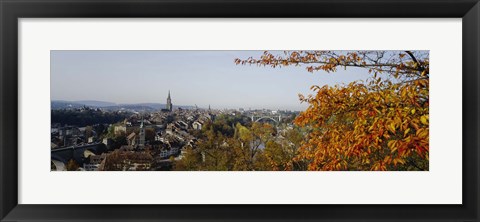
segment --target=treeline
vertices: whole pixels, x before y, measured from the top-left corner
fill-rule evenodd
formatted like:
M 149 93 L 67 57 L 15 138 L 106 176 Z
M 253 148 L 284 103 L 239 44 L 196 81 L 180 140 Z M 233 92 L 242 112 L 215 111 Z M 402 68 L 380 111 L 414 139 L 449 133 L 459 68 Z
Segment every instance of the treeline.
M 214 121 L 207 123 L 201 130 L 196 132 L 198 140 L 195 147 L 188 148 L 184 154 L 181 160 L 175 161 L 173 170 L 188 171 L 261 171 L 284 170 L 306 170 L 306 164 L 300 160 L 294 160 L 299 148 L 304 139 L 301 129 L 297 128 L 285 130 L 278 130 L 273 125 L 266 123 L 253 123 L 242 117 L 222 116 Z
M 115 123 L 129 117 L 129 113 L 105 112 L 95 109 L 91 109 L 87 107 L 83 109 L 69 110 L 65 109 L 59 110 L 51 110 L 51 123 L 54 124 L 69 125 L 82 126 L 98 124 L 110 124 Z

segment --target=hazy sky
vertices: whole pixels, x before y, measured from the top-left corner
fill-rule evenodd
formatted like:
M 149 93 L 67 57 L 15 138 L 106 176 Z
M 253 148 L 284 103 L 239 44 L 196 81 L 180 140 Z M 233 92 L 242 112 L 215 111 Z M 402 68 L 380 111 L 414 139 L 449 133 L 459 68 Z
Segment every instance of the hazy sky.
M 228 108 L 257 108 L 302 110 L 306 109 L 306 104 L 300 104 L 298 97 L 299 92 L 305 95 L 311 94 L 310 88 L 313 85 L 320 85 L 342 83 L 348 83 L 355 80 L 366 79 L 368 75 L 365 70 L 351 68 L 346 70 L 340 69 L 335 73 L 316 72 L 312 74 L 306 71 L 305 66 L 297 67 L 286 67 L 278 68 L 235 65 L 234 58 L 246 59 L 251 56 L 258 58 L 264 51 L 51 51 L 51 100 L 94 100 L 118 103 L 166 103 L 166 98 L 169 90 L 171 91 L 172 103 L 176 105 L 196 105 L 203 108 L 210 106 L 217 109 Z M 280 51 L 273 54 L 284 54 Z

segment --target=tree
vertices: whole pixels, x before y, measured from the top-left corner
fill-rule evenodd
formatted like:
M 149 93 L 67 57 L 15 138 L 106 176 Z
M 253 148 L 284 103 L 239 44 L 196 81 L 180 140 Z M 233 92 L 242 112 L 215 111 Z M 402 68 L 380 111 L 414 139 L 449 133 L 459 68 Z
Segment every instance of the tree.
M 66 170 L 67 168 L 67 171 L 76 171 L 79 167 L 78 163 L 75 160 L 71 159 L 67 162 Z
M 105 171 L 120 171 L 124 170 L 124 166 L 125 164 L 124 159 L 125 159 L 123 155 L 117 150 L 114 151 L 110 153 L 108 153 L 105 159 L 104 168 Z
M 253 157 L 256 153 L 256 150 L 260 144 L 255 147 L 253 143 L 254 139 L 251 130 L 239 123 L 236 124 L 235 136 L 238 140 L 241 146 L 236 147 L 235 152 L 237 157 L 235 160 L 235 170 L 253 170 Z
M 125 135 L 125 134 L 122 133 L 117 135 L 112 139 L 112 143 L 111 148 L 114 149 L 119 149 L 121 146 L 129 144 L 128 143 L 127 139 Z
M 145 137 L 146 141 L 153 141 L 155 140 L 156 132 L 154 128 L 146 128 L 145 131 Z
M 273 170 L 283 170 L 287 168 L 287 165 L 289 161 L 292 157 L 288 155 L 288 151 L 284 148 L 287 148 L 276 142 L 272 141 L 267 141 L 264 153 L 267 161 L 270 165 Z
M 303 159 L 298 159 L 298 158 L 294 160 L 294 157 L 298 155 L 299 154 L 299 150 L 298 150 L 301 146 L 306 140 L 304 135 L 308 134 L 301 129 L 303 128 L 295 127 L 294 129 L 290 129 L 284 132 L 283 136 L 285 137 L 285 140 L 283 140 L 283 145 L 286 150 L 288 162 L 284 164 L 285 168 L 285 170 L 300 170 L 304 171 L 308 169 Z
M 262 144 L 264 146 L 273 138 L 272 134 L 274 134 L 275 130 L 270 124 L 254 122 L 250 128 L 250 129 L 244 126 L 237 122 L 236 129 L 236 137 L 240 143 L 240 145 L 236 150 L 237 155 L 236 162 L 237 169 L 242 170 L 256 170 L 255 162 L 262 161 L 266 158 L 257 157 L 260 152 Z
M 230 162 L 230 158 L 229 151 L 230 147 L 226 142 L 227 137 L 223 136 L 221 132 L 211 129 L 206 132 L 206 138 L 202 140 L 198 143 L 198 151 L 202 157 L 202 165 L 204 170 L 226 170 L 231 169 Z
M 85 107 L 81 109 L 55 109 L 51 111 L 51 123 L 58 123 L 62 125 L 70 125 L 81 126 L 99 124 L 109 124 L 114 123 L 127 118 L 130 114 L 126 113 L 114 112 L 106 112 L 96 109 L 92 109 L 88 107 Z
M 185 153 L 181 160 L 174 162 L 174 170 L 181 171 L 189 171 L 200 170 L 200 165 L 201 161 L 199 155 L 191 148 L 186 148 Z
M 105 137 L 108 138 L 114 138 L 115 136 L 115 127 L 114 125 L 110 125 L 107 130 L 107 133 Z
M 91 126 L 86 126 L 85 129 L 85 137 L 88 138 L 93 136 L 94 135 L 93 132 L 93 127 Z
M 198 141 L 195 145 L 195 149 L 188 148 L 181 160 L 177 161 L 175 165 L 175 170 L 203 170 L 226 171 L 232 170 L 237 171 L 264 170 L 273 170 L 261 147 L 273 139 L 272 135 L 276 131 L 270 124 L 255 123 L 250 127 L 244 126 L 238 121 L 232 119 L 232 121 L 224 119 L 215 123 L 206 125 L 202 130 Z M 227 123 L 234 123 L 238 123 L 232 128 Z
M 236 64 L 250 64 L 273 67 L 305 65 L 308 72 L 323 71 L 329 73 L 341 68 L 345 69 L 354 67 L 367 70 L 372 75 L 368 80 L 352 82 L 348 84 L 329 86 L 311 86 L 314 94 L 307 96 L 299 95 L 301 101 L 309 104 L 308 108 L 299 115 L 295 120 L 296 125 L 310 129 L 306 142 L 303 142 L 294 161 L 301 161 L 307 164 L 309 170 L 428 170 L 429 146 L 429 63 L 428 52 L 394 51 L 291 51 L 279 56 L 266 51 L 260 58 L 235 59 Z

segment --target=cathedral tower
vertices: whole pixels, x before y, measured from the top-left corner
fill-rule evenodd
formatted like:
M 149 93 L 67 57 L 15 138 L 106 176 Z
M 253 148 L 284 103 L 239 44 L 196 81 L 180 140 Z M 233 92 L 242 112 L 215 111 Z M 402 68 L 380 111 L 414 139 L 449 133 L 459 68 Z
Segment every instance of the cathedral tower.
M 171 100 L 170 91 L 169 89 L 167 100 L 166 109 L 170 111 L 170 113 L 173 109 L 173 106 Z

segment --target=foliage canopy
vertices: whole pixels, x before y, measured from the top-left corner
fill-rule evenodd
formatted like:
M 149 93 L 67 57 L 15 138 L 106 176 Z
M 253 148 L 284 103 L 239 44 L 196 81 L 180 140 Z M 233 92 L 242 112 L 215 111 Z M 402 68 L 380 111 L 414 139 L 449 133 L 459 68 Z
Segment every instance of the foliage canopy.
M 309 170 L 428 170 L 429 142 L 429 52 L 423 51 L 287 51 L 282 55 L 275 55 L 267 51 L 259 58 L 236 59 L 235 64 L 277 67 L 305 65 L 308 72 L 324 71 L 328 73 L 335 72 L 341 68 L 349 68 L 366 69 L 372 75 L 367 81 L 357 81 L 347 84 L 331 86 L 326 85 L 322 86 L 314 85 L 310 88 L 315 93 L 307 96 L 299 95 L 301 101 L 309 104 L 308 108 L 295 119 L 295 124 L 301 127 L 306 127 L 310 129 L 306 142 L 302 143 L 298 153 L 293 160 L 307 163 Z

